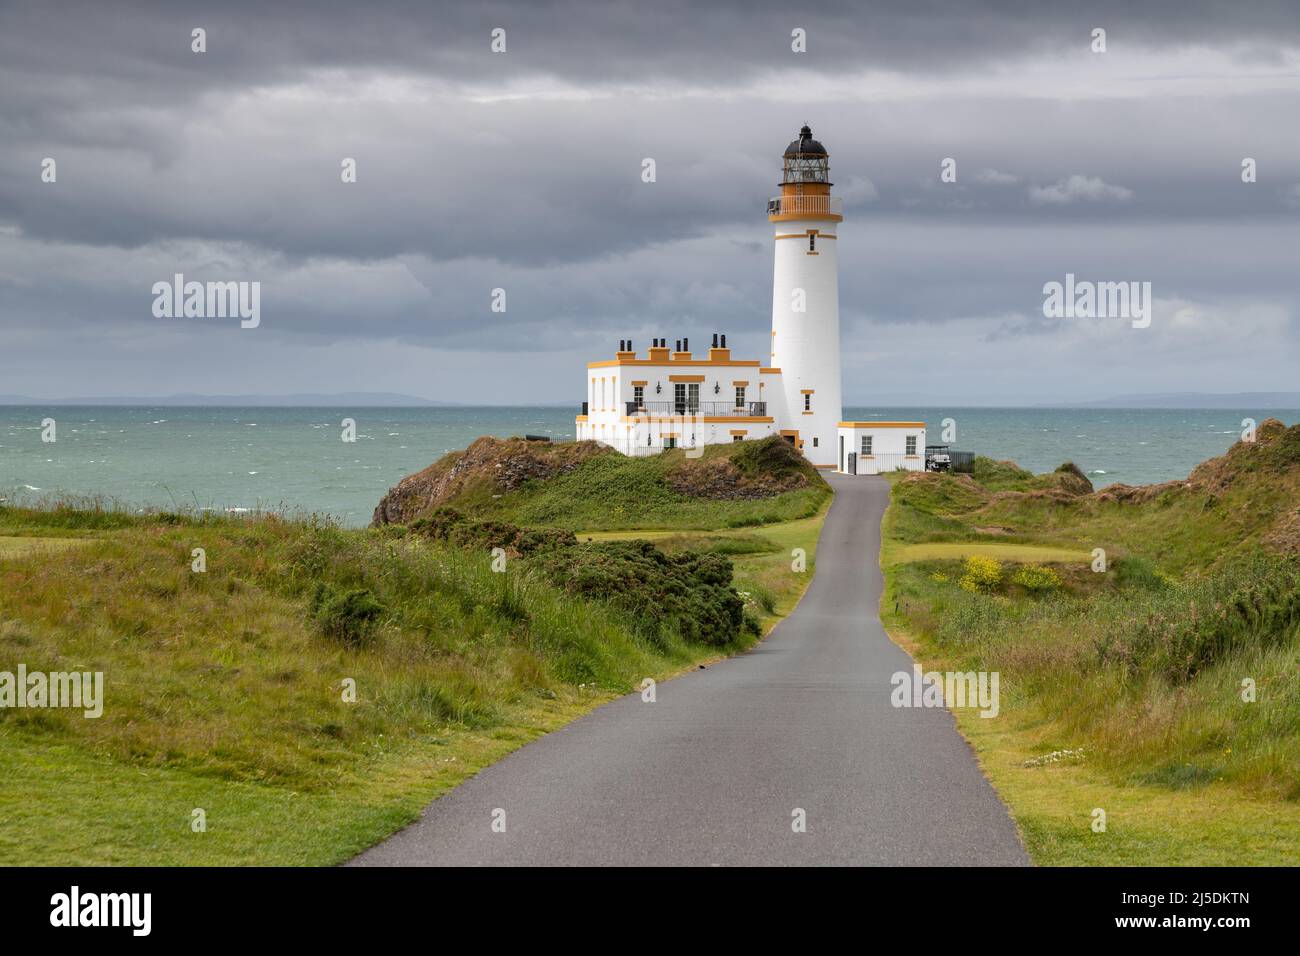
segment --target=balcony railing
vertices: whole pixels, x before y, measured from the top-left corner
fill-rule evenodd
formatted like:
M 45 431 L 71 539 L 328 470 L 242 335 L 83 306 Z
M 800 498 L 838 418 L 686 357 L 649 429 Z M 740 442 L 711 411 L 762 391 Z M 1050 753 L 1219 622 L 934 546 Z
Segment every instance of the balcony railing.
M 767 415 L 766 402 L 749 402 L 739 406 L 729 402 L 697 402 L 655 401 L 643 402 L 627 401 L 626 406 L 627 417 L 646 416 L 754 417 L 763 417 Z
M 828 214 L 833 215 L 843 215 L 843 198 L 824 195 L 796 195 L 771 198 L 768 203 L 768 215 Z

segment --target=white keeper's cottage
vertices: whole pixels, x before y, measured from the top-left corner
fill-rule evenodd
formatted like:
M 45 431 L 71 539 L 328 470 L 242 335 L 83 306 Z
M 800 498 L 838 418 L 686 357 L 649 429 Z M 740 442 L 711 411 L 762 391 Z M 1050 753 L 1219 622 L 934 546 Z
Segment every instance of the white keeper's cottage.
M 766 212 L 774 228 L 775 262 L 773 288 L 770 362 L 732 358 L 725 336 L 714 332 L 706 357 L 693 353 L 688 339 L 654 339 L 644 358 L 638 355 L 630 341 L 621 341 L 614 358 L 588 363 L 587 398 L 576 421 L 577 439 L 595 440 L 629 455 L 655 454 L 670 447 L 690 448 L 779 434 L 796 446 L 815 466 L 852 474 L 873 474 L 897 468 L 924 470 L 925 428 L 924 422 L 844 422 L 842 416 L 836 232 L 843 219 L 841 199 L 830 194 L 828 153 L 805 125 L 784 153 L 780 196 L 769 200 Z

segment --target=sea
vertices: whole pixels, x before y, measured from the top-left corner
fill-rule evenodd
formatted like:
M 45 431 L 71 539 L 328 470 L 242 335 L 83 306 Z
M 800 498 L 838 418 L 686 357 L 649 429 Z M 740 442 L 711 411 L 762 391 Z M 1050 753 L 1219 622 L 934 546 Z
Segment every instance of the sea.
M 112 506 L 130 509 L 205 510 L 235 513 L 274 511 L 299 516 L 317 514 L 351 527 L 368 524 L 378 500 L 399 480 L 481 436 L 541 435 L 561 439 L 574 437 L 575 407 L 368 407 L 352 409 L 291 407 L 47 406 L 0 406 L 0 500 L 13 503 L 95 499 Z M 1224 453 L 1241 434 L 1243 419 L 1278 418 L 1290 425 L 1300 420 L 1298 409 L 938 408 L 860 406 L 844 409 L 850 420 L 925 420 L 928 442 L 939 443 L 946 418 L 954 422 L 953 448 L 1013 461 L 1038 473 L 1070 460 L 1077 464 L 1099 488 L 1113 483 L 1144 484 L 1182 478 L 1200 461 Z M 355 420 L 355 442 L 343 442 L 345 419 Z M 44 419 L 54 419 L 54 442 L 46 442 Z

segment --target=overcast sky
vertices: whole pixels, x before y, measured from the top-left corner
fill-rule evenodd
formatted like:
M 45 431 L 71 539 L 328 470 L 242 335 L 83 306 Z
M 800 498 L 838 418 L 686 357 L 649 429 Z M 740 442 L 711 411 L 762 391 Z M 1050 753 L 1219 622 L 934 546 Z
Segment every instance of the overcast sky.
M 806 121 L 829 150 L 835 190 L 847 202 L 839 247 L 845 403 L 1056 403 L 1143 392 L 1300 389 L 1300 10 L 1294 2 L 1240 2 L 1090 3 L 911 2 L 879 4 L 687 3 L 339 3 L 0 3 L 0 394 L 103 395 L 392 391 L 472 404 L 581 402 L 585 362 L 611 356 L 619 338 L 690 337 L 698 351 L 712 331 L 726 331 L 738 357 L 765 357 L 769 340 L 773 243 L 764 203 L 777 192 L 781 152 Z M 179 272 L 188 279 L 261 282 L 261 327 L 246 330 L 230 319 L 156 319 L 151 286 Z M 1043 283 L 1078 279 L 1152 282 L 1155 315 L 1146 330 L 1121 319 L 1045 319 Z M 342 158 L 356 158 L 358 182 L 341 183 Z M 939 181 L 943 158 L 956 159 L 957 183 Z M 506 289 L 507 312 L 490 311 L 492 289 Z M 206 29 L 207 53 L 191 52 L 193 28 Z M 807 31 L 807 53 L 791 51 L 793 29 Z M 506 30 L 506 53 L 492 53 L 490 32 Z M 1257 183 L 1241 182 L 1245 157 L 1257 162 Z M 1094 27 L 1106 30 L 1106 53 L 1092 52 Z M 657 182 L 641 181 L 645 157 L 656 161 Z M 56 160 L 56 182 L 41 181 L 44 158 Z

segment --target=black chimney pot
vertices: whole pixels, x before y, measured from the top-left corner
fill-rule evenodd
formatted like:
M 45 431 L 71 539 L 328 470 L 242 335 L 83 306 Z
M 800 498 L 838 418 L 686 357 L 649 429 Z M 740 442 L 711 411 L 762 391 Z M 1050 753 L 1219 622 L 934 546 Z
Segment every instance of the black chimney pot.
M 721 338 L 721 347 L 726 349 L 726 335 L 722 333 Z
M 718 333 L 714 332 L 712 336 L 712 348 L 717 348 L 718 346 L 719 338 Z
M 689 338 L 683 338 L 682 343 L 682 351 L 689 351 Z

